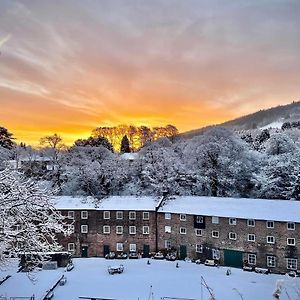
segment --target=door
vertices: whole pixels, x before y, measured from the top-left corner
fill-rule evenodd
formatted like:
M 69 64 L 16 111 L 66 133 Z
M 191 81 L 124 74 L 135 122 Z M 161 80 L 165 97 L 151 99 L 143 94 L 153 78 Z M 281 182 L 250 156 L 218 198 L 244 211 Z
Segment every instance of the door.
M 86 257 L 84 258 L 88 257 L 88 247 L 86 246 L 82 246 L 81 249 L 81 257 Z
M 227 266 L 239 268 L 242 268 L 243 266 L 243 252 L 234 250 L 224 250 L 224 265 Z
M 187 247 L 184 245 L 180 245 L 180 259 L 184 260 L 187 256 Z
M 144 245 L 143 248 L 143 258 L 148 258 L 149 257 L 150 249 L 149 245 Z
M 106 255 L 110 253 L 110 249 L 109 245 L 104 245 L 103 248 L 103 254 L 104 258 Z

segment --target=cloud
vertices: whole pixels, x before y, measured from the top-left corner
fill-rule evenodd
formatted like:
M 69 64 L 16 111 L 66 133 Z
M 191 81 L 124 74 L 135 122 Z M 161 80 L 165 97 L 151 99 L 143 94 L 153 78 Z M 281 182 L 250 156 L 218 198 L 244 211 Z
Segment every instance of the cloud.
M 11 34 L 7 34 L 4 38 L 0 39 L 0 50 L 2 46 L 3 47 L 5 43 L 6 43 L 11 39 L 12 35 Z

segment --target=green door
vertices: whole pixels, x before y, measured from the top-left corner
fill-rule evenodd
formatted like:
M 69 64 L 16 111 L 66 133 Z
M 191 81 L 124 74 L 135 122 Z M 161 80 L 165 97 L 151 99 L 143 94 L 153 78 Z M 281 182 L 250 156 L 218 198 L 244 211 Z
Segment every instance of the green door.
M 180 245 L 180 259 L 183 260 L 187 257 L 187 247 L 184 245 Z
M 149 245 L 146 245 L 146 243 L 143 247 L 143 258 L 148 258 L 149 257 L 150 249 Z
M 224 265 L 227 266 L 239 268 L 242 268 L 243 266 L 243 252 L 239 251 L 231 250 L 224 250 Z
M 103 248 L 103 256 L 106 257 L 104 256 L 110 253 L 110 249 L 109 245 L 104 245 Z
M 82 246 L 81 249 L 81 256 L 86 258 L 87 256 L 88 258 L 88 247 L 86 246 Z

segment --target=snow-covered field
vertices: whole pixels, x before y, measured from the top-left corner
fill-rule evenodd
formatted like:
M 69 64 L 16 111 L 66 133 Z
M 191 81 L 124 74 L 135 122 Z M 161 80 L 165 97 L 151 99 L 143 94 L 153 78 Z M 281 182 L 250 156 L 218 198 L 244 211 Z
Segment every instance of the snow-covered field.
M 227 267 L 218 268 L 179 261 L 179 268 L 175 268 L 177 262 L 150 260 L 151 265 L 147 265 L 147 259 L 131 260 L 107 260 L 99 258 L 89 258 L 87 259 L 74 259 L 75 268 L 70 272 L 64 272 L 64 268 L 51 271 L 38 271 L 33 282 L 25 273 L 16 273 L 12 270 L 10 278 L 0 286 L 0 296 L 10 297 L 35 295 L 36 299 L 40 300 L 48 289 L 64 274 L 67 278 L 67 283 L 63 286 L 58 285 L 54 291 L 54 299 L 63 300 L 79 299 L 79 297 L 93 297 L 128 300 L 158 300 L 167 297 L 191 299 L 209 299 L 209 294 L 207 290 L 201 283 L 202 276 L 213 292 L 217 300 L 250 299 L 260 300 L 274 299 L 272 295 L 276 285 L 277 280 L 284 280 L 284 287 L 280 300 L 297 300 L 297 287 L 300 292 L 300 278 L 293 278 L 286 276 L 272 274 L 268 275 L 245 272 L 238 269 L 231 269 L 231 275 L 226 275 Z M 125 269 L 123 274 L 109 275 L 107 269 L 109 265 L 113 266 L 123 264 Z M 0 272 L 0 279 L 5 275 Z

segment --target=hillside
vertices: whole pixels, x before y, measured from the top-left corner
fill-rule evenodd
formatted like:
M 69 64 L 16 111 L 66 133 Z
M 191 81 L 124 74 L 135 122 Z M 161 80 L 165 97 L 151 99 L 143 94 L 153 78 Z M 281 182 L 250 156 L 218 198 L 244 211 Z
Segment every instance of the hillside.
M 236 130 L 248 130 L 255 129 L 276 128 L 280 128 L 284 122 L 292 122 L 300 120 L 300 100 L 287 105 L 282 105 L 268 109 L 264 110 L 260 110 L 257 112 L 244 116 L 238 118 L 221 124 L 217 124 L 214 126 L 222 126 Z M 205 127 L 193 130 L 180 134 L 180 137 L 185 138 L 191 138 L 197 135 L 199 135 L 212 126 L 207 126 L 209 127 Z

